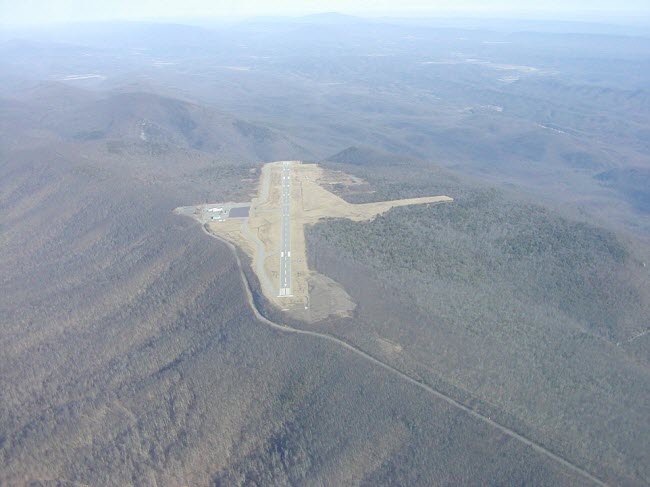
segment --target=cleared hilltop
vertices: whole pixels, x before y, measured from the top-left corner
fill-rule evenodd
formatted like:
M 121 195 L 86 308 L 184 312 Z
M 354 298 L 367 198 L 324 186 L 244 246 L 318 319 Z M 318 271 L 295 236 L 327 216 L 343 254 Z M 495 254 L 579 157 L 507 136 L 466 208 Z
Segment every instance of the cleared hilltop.
M 234 244 L 250 259 L 252 271 L 256 274 L 263 296 L 278 309 L 289 312 L 292 317 L 312 322 L 321 320 L 331 315 L 346 316 L 355 308 L 346 292 L 333 281 L 309 268 L 305 240 L 305 231 L 320 220 L 342 218 L 357 221 L 370 220 L 394 208 L 415 205 L 427 205 L 453 202 L 452 198 L 445 196 L 425 197 L 367 203 L 351 204 L 327 189 L 364 185 L 363 181 L 338 171 L 325 172 L 316 164 L 305 164 L 298 161 L 282 161 L 266 164 L 262 167 L 257 194 L 241 213 L 230 209 L 243 204 L 217 203 L 176 209 L 176 213 L 190 215 L 205 225 L 209 232 Z M 281 263 L 288 265 L 284 287 L 280 281 Z M 288 208 L 286 229 L 283 217 L 282 206 Z M 282 185 L 290 185 L 287 194 L 283 194 Z
M 548 25 L 490 23 L 462 29 L 441 26 L 431 19 L 369 21 L 330 16 L 293 20 L 262 20 L 208 28 L 140 23 L 78 25 L 24 34 L 31 38 L 0 43 L 0 485 L 349 485 L 366 486 L 413 485 L 647 486 L 649 482 L 650 294 L 647 194 L 650 42 L 642 36 L 544 33 Z M 302 160 L 318 164 L 320 181 L 310 189 L 340 210 L 331 219 L 318 203 L 305 232 L 306 264 L 310 271 L 310 311 L 336 308 L 328 293 L 349 304 L 346 313 L 310 321 L 279 313 L 266 299 L 252 259 L 207 234 L 199 223 L 173 213 L 180 206 L 214 208 L 209 202 L 249 202 L 258 196 L 264 161 Z M 432 196 L 451 195 L 453 204 L 395 207 L 368 220 L 343 218 L 360 205 Z

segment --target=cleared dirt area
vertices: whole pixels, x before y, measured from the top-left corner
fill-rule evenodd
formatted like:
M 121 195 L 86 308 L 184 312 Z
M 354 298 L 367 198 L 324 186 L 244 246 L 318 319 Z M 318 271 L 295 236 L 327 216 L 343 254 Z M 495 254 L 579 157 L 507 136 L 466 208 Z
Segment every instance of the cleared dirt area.
M 204 217 L 207 208 L 216 205 L 204 205 L 193 210 L 179 209 L 179 213 L 190 214 L 207 225 L 210 232 L 231 242 L 251 257 L 254 270 L 260 281 L 264 295 L 271 303 L 295 317 L 312 322 L 319 321 L 332 314 L 347 315 L 353 310 L 355 305 L 340 285 L 309 269 L 307 262 L 304 227 L 325 218 L 346 218 L 356 221 L 369 220 L 395 207 L 419 204 L 434 204 L 454 201 L 448 196 L 437 196 L 352 205 L 328 190 L 336 185 L 364 184 L 345 173 L 326 173 L 316 164 L 304 164 L 298 161 L 280 161 L 266 164 L 263 168 L 258 189 L 258 196 L 253 199 L 247 216 L 238 217 L 238 212 L 223 220 L 215 221 Z M 291 295 L 279 296 L 281 259 L 289 260 Z M 290 252 L 282 252 L 284 240 L 288 235 L 282 225 L 282 209 L 289 207 Z M 283 168 L 289 166 L 290 202 L 282 198 Z
M 347 202 L 323 187 L 324 184 L 330 184 L 330 178 L 326 179 L 323 169 L 316 164 L 294 164 L 293 169 L 294 179 L 300 188 L 301 192 L 297 201 L 300 211 L 296 213 L 296 217 L 303 224 L 315 223 L 322 218 L 346 218 L 356 221 L 369 220 L 395 207 L 412 205 L 440 203 L 454 201 L 449 196 L 437 196 L 388 201 L 362 204 L 352 204 Z

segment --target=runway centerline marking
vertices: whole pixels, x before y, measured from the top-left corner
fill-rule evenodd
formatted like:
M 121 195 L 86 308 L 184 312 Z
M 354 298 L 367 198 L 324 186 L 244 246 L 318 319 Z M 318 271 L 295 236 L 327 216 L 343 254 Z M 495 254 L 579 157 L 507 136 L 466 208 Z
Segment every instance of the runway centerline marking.
M 280 268 L 278 297 L 284 297 L 291 296 L 291 295 L 290 248 L 291 243 L 290 234 L 290 192 L 291 182 L 290 163 L 285 162 L 282 166 L 282 173 L 281 177 L 282 185 L 282 203 L 281 236 Z

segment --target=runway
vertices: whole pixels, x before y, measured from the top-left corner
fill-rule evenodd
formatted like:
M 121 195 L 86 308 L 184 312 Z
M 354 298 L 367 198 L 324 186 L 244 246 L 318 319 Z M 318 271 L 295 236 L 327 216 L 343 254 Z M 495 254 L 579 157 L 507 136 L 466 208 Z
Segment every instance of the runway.
M 279 283 L 279 297 L 288 296 L 292 296 L 291 287 L 291 256 L 290 213 L 291 191 L 291 183 L 290 162 L 283 162 L 281 175 L 282 183 L 281 210 L 282 211 L 281 230 L 280 264 Z

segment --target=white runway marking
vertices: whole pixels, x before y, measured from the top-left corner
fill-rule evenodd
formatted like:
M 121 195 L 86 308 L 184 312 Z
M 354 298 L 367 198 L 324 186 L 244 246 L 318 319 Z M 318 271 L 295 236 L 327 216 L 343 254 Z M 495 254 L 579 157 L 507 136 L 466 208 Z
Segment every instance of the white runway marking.
M 282 169 L 282 202 L 281 243 L 280 263 L 279 290 L 279 296 L 291 296 L 291 271 L 290 248 L 290 186 L 291 182 L 290 177 L 290 164 L 284 161 Z

